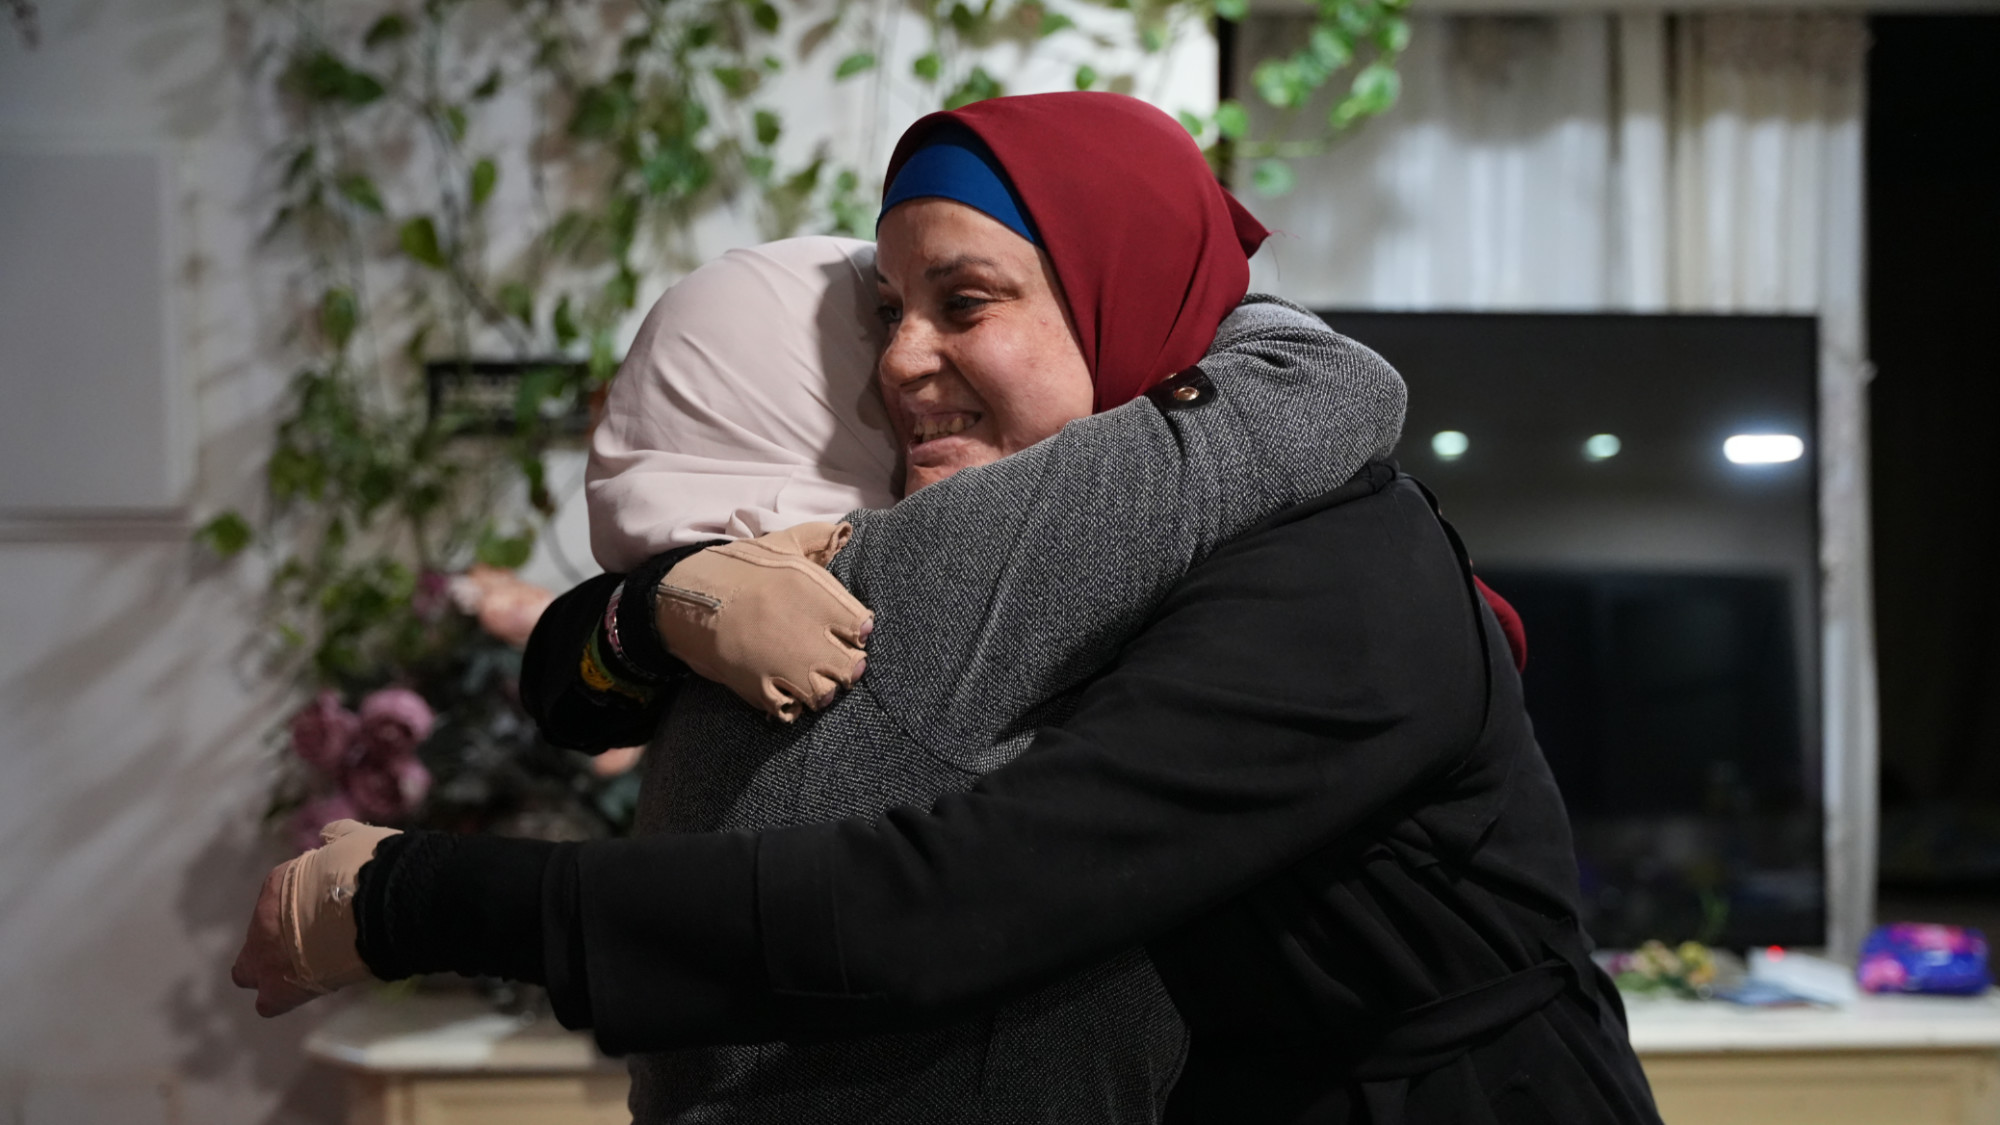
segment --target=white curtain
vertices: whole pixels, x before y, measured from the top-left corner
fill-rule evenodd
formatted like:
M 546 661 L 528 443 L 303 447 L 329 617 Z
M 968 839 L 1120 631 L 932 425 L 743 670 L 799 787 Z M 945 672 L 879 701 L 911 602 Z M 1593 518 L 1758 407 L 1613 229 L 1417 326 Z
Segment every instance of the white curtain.
M 1821 486 L 1829 944 L 1851 953 L 1873 916 L 1876 732 L 1869 580 L 1863 295 L 1862 139 L 1865 19 L 1850 14 L 1636 14 L 1417 16 L 1400 106 L 1319 156 L 1297 161 L 1298 186 L 1284 198 L 1245 200 L 1277 236 L 1255 264 L 1254 286 L 1320 308 L 1793 312 L 1816 314 L 1821 321 Z M 1303 24 L 1293 17 L 1255 17 L 1239 37 L 1239 68 L 1297 42 Z M 1252 106 L 1260 128 L 1305 132 L 1312 124 Z

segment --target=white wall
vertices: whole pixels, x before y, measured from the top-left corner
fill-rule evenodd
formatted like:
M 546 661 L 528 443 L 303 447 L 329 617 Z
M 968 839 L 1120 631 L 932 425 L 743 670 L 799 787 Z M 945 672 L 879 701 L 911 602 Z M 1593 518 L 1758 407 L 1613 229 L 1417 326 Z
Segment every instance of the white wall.
M 0 915 L 0 1121 L 21 1125 L 151 1125 L 156 1122 L 337 1121 L 337 1086 L 301 1060 L 296 1043 L 320 1013 L 260 1022 L 225 977 L 262 872 L 277 855 L 256 833 L 269 757 L 263 737 L 282 712 L 282 693 L 246 659 L 258 583 L 253 564 L 213 570 L 187 545 L 186 519 L 0 525 Z M 271 272 L 256 256 L 246 192 L 256 180 L 259 143 L 246 125 L 222 5 L 191 0 L 41 2 L 42 46 L 32 53 L 0 25 L 0 143 L 92 148 L 166 145 L 177 159 L 171 233 L 176 389 L 199 437 L 189 513 L 251 503 L 281 376 L 271 322 L 251 301 Z
M 257 510 L 264 454 L 292 356 L 283 344 L 281 295 L 292 263 L 255 242 L 267 205 L 257 196 L 276 123 L 258 115 L 242 80 L 242 31 L 225 0 L 40 0 L 42 46 L 29 52 L 0 18 L 0 147 L 169 147 L 177 168 L 170 243 L 173 356 L 167 357 L 189 426 L 194 475 L 179 516 L 0 523 L 0 1125 L 120 1125 L 332 1122 L 342 1119 L 336 1076 L 303 1060 L 297 1044 L 324 1015 L 323 1003 L 275 1021 L 260 1021 L 225 976 L 263 872 L 282 855 L 256 829 L 275 751 L 270 736 L 292 703 L 284 685 L 264 676 L 255 658 L 260 578 L 255 558 L 217 566 L 187 544 L 188 527 L 223 507 Z M 829 96 L 823 83 L 801 78 L 780 94 L 796 136 L 822 130 L 872 162 L 921 106 L 891 97 L 868 102 L 866 81 Z M 1214 44 L 1199 35 L 1152 73 L 1144 89 L 1170 108 L 1213 106 Z M 750 218 L 742 216 L 705 225 L 699 242 L 704 253 L 756 238 Z M 568 554 L 590 569 L 580 510 L 572 504 L 563 522 Z M 1014 83 L 1018 91 L 1061 86 L 1070 72 L 1060 65 Z M 87 315 L 64 331 L 89 332 Z M 86 435 L 74 456 L 92 457 Z M 797 27 L 812 20 L 787 7 Z

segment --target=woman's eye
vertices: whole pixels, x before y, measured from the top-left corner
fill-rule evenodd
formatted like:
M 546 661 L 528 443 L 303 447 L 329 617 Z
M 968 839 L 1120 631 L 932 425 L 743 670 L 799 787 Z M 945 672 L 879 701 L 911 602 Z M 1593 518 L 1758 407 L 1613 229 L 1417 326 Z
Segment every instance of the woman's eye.
M 886 304 L 882 304 L 877 306 L 876 315 L 886 326 L 894 326 L 902 318 L 902 310 L 898 307 Z
M 970 312 L 988 303 L 988 299 L 960 294 L 948 297 L 944 304 L 949 311 L 955 313 Z

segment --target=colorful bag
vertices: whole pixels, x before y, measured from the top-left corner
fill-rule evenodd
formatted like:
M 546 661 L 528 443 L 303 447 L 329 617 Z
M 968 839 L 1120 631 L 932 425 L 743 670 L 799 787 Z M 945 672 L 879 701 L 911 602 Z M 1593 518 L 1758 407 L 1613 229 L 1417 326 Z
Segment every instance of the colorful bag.
M 1988 962 L 1988 945 L 1979 929 L 1935 924 L 1897 923 L 1876 926 L 1864 943 L 1855 974 L 1861 987 L 1872 994 L 1889 992 L 1972 995 L 1984 992 L 1992 983 Z

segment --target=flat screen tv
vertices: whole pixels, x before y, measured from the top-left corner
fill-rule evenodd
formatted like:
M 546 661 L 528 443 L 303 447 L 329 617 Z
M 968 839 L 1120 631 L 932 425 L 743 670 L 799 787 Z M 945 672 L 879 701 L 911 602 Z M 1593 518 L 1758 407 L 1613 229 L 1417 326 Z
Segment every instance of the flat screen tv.
M 1409 417 L 1396 459 L 1431 488 L 1465 540 L 1481 576 L 1519 609 L 1528 631 L 1527 706 L 1568 808 L 1578 849 L 1588 927 L 1604 946 L 1697 938 L 1732 947 L 1823 942 L 1825 907 L 1819 680 L 1816 327 L 1812 317 L 1764 316 L 1400 313 L 1331 311 L 1320 314 L 1335 328 L 1378 351 L 1401 371 L 1410 389 Z

